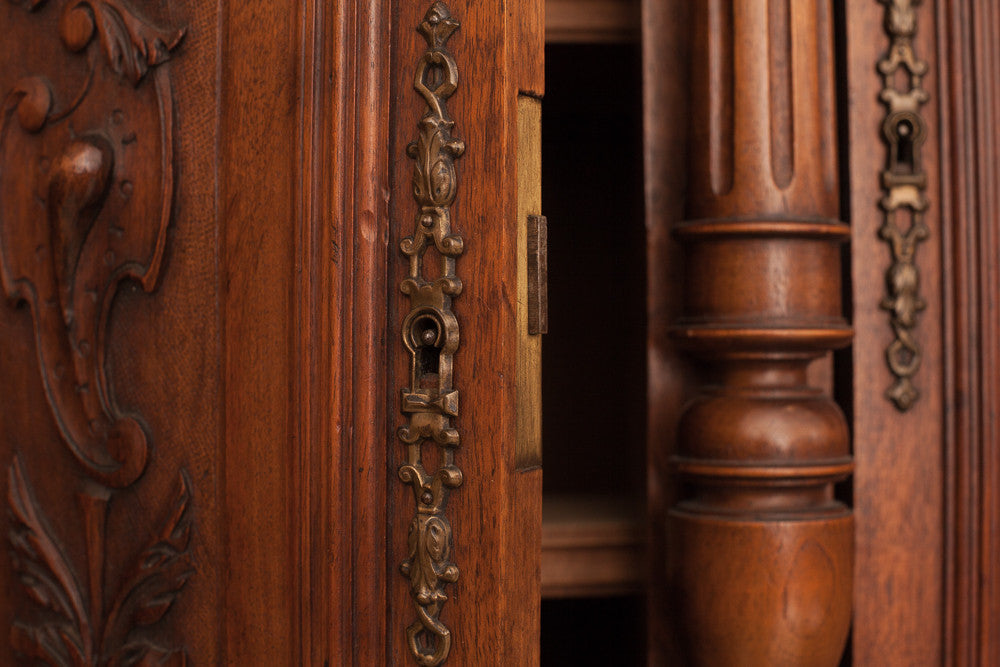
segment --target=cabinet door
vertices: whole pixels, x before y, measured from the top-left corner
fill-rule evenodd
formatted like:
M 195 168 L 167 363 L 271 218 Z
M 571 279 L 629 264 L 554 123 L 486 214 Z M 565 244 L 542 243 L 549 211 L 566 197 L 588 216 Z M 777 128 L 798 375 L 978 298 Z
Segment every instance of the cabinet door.
M 121 0 L 30 0 L 0 4 L 5 39 L 0 47 L 0 281 L 0 460 L 5 470 L 9 556 L 0 560 L 0 658 L 4 664 L 393 664 L 525 664 L 537 661 L 540 504 L 537 337 L 529 332 L 529 214 L 538 214 L 537 128 L 541 87 L 541 4 L 532 1 L 444 3 L 382 0 L 140 3 Z

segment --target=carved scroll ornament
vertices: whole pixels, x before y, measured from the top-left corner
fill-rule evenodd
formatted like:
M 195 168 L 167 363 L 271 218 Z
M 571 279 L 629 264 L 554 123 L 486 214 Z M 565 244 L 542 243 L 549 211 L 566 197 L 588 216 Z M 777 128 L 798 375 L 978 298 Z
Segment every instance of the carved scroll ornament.
M 16 455 L 9 471 L 10 542 L 15 571 L 37 610 L 31 615 L 19 612 L 11 631 L 11 644 L 20 655 L 54 665 L 85 665 L 186 664 L 186 652 L 153 643 L 149 628 L 165 615 L 191 575 L 188 477 L 181 471 L 178 492 L 157 532 L 130 563 L 109 562 L 105 551 L 107 515 L 116 490 L 133 487 L 147 467 L 150 442 L 138 418 L 124 414 L 116 405 L 105 369 L 109 313 L 120 283 L 129 278 L 151 292 L 160 274 L 173 195 L 173 106 L 167 61 L 183 37 L 183 30 L 160 30 L 118 0 L 70 0 L 59 7 L 44 0 L 19 2 L 45 40 L 45 20 L 58 24 L 58 42 L 52 52 L 67 64 L 17 81 L 4 95 L 0 127 L 0 286 L 8 298 L 31 306 L 37 356 L 47 400 L 64 445 L 86 476 L 78 496 L 86 561 L 72 563 L 32 490 L 21 456 Z M 12 50 L 30 36 L 19 33 L 6 44 Z M 117 581 L 103 581 L 109 572 L 124 573 Z M 16 58 L 33 67 L 20 50 Z
M 922 79 L 928 68 L 927 63 L 916 56 L 913 43 L 917 25 L 916 9 L 922 0 L 879 0 L 886 6 L 885 27 L 890 39 L 889 51 L 877 64 L 884 81 L 880 98 L 888 109 L 882 128 L 888 151 L 886 169 L 881 173 L 884 196 L 881 201 L 884 217 L 879 235 L 890 247 L 892 263 L 886 274 L 888 294 L 880 306 L 889 312 L 895 338 L 886 351 L 886 360 L 895 380 L 885 394 L 900 411 L 907 411 L 920 396 L 913 379 L 921 363 L 921 350 L 914 334 L 918 313 L 927 306 L 919 293 L 919 270 L 916 260 L 917 249 L 930 233 L 923 216 L 929 204 L 926 197 L 927 177 L 921 161 L 920 149 L 925 139 L 926 124 L 919 110 L 929 97 L 922 87 Z M 906 84 L 901 91 L 894 83 L 902 70 Z
M 399 470 L 399 477 L 412 488 L 417 509 L 409 530 L 409 555 L 400 568 L 409 579 L 418 619 L 406 629 L 409 648 L 418 665 L 439 665 L 447 659 L 452 641 L 451 632 L 438 617 L 447 598 L 444 585 L 458 581 L 459 568 L 449 560 L 453 529 L 444 513 L 449 491 L 462 483 L 462 474 L 454 459 L 460 435 L 449 421 L 458 414 L 458 392 L 453 385 L 453 356 L 459 345 L 459 327 L 450 302 L 462 291 L 462 283 L 456 274 L 456 259 L 463 251 L 463 239 L 451 233 L 450 210 L 458 189 L 454 160 L 464 153 L 464 143 L 451 135 L 454 127 L 445 103 L 458 87 L 458 68 L 445 43 L 460 26 L 443 2 L 435 2 L 418 28 L 430 47 L 418 62 L 414 86 L 427 103 L 427 110 L 420 121 L 418 139 L 407 147 L 407 154 L 414 159 L 413 194 L 419 207 L 414 233 L 401 242 L 402 253 L 409 258 L 409 275 L 401 284 L 401 290 L 409 296 L 411 309 L 402 326 L 403 342 L 411 356 L 410 386 L 402 390 L 402 410 L 409 420 L 398 432 L 407 449 L 407 461 Z M 441 447 L 440 463 L 434 471 L 425 470 L 422 453 L 425 443 Z M 424 277 L 425 254 L 431 250 L 440 260 L 440 276 L 431 280 Z

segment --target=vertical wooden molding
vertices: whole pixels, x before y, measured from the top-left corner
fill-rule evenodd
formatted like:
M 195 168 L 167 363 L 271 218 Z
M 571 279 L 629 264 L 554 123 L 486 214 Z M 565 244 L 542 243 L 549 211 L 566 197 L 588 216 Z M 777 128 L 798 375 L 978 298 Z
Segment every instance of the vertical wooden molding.
M 86 73 L 71 90 L 60 89 L 44 71 L 23 78 L 5 95 L 0 122 L 0 202 L 0 285 L 8 298 L 30 304 L 39 366 L 49 406 L 65 446 L 84 474 L 77 497 L 86 562 L 73 562 L 50 525 L 46 510 L 36 497 L 21 458 L 16 452 L 8 474 L 11 555 L 22 585 L 38 610 L 17 614 L 9 639 L 17 654 L 55 665 L 182 664 L 187 661 L 186 649 L 160 646 L 154 628 L 170 609 L 193 572 L 189 545 L 193 527 L 188 511 L 192 487 L 186 471 L 180 471 L 176 498 L 163 504 L 165 516 L 146 547 L 130 554 L 124 563 L 109 556 L 107 519 L 118 490 L 134 492 L 148 465 L 150 442 L 142 422 L 117 407 L 105 367 L 110 311 L 121 281 L 131 279 L 152 292 L 161 272 L 174 191 L 173 106 L 168 60 L 183 38 L 184 29 L 159 29 L 119 0 L 73 0 L 61 6 L 57 39 L 63 52 L 87 62 Z M 33 0 L 28 8 L 38 14 L 55 10 L 43 0 Z
M 459 410 L 459 392 L 453 385 L 453 356 L 459 345 L 459 325 L 450 304 L 462 292 L 462 282 L 456 273 L 456 263 L 464 248 L 463 238 L 451 232 L 451 206 L 457 193 L 458 183 L 454 160 L 464 154 L 465 143 L 451 135 L 455 124 L 445 104 L 458 86 L 458 66 L 445 44 L 460 25 L 443 2 L 434 2 L 418 29 L 429 45 L 417 64 L 414 86 L 428 106 L 418 125 L 419 137 L 407 147 L 407 154 L 414 159 L 413 193 L 419 207 L 413 235 L 402 239 L 401 250 L 408 259 L 409 275 L 401 284 L 402 292 L 409 296 L 411 309 L 402 324 L 403 343 L 410 354 L 410 385 L 402 390 L 402 409 L 409 422 L 399 429 L 399 437 L 407 446 L 407 461 L 399 470 L 399 478 L 413 489 L 417 512 L 409 528 L 409 555 L 400 568 L 409 581 L 418 617 L 407 629 L 408 644 L 414 660 L 421 665 L 440 665 L 448 658 L 452 640 L 451 632 L 438 617 L 447 598 L 444 585 L 458 581 L 459 569 L 450 559 L 453 532 L 445 512 L 449 491 L 463 484 L 462 472 L 454 461 L 460 433 L 450 424 Z M 431 442 L 442 450 L 436 467 L 429 471 L 424 464 L 424 445 Z M 425 254 L 432 248 L 440 268 L 431 270 Z
M 852 333 L 841 312 L 841 248 L 849 228 L 839 220 L 834 114 L 830 112 L 834 85 L 833 20 L 830 0 L 750 0 L 738 3 L 708 2 L 693 8 L 691 121 L 686 219 L 674 231 L 685 250 L 683 313 L 671 333 L 713 376 L 681 416 L 674 465 L 680 484 L 679 498 L 669 514 L 668 599 L 677 620 L 679 651 L 693 665 L 835 665 L 841 657 L 850 623 L 853 551 L 853 520 L 850 509 L 835 499 L 833 486 L 852 472 L 847 424 L 838 406 L 819 389 L 807 385 L 808 364 L 850 341 Z
M 935 4 L 938 86 L 941 136 L 941 232 L 943 245 L 945 338 L 946 457 L 945 596 L 943 664 L 953 667 L 1000 664 L 1000 535 L 996 530 L 1000 517 L 1000 447 L 996 416 L 1000 411 L 1000 321 L 996 315 L 1000 296 L 1000 183 L 1000 75 L 1000 7 L 991 0 L 943 0 Z
M 386 269 L 397 257 L 390 247 L 389 168 L 395 160 L 389 135 L 391 90 L 390 63 L 393 47 L 392 3 L 382 0 L 362 0 L 347 3 L 316 0 L 315 58 L 326 61 L 325 72 L 304 63 L 304 72 L 315 72 L 315 106 L 323 121 L 313 127 L 315 145 L 303 148 L 303 156 L 314 156 L 315 174 L 322 186 L 315 203 L 318 220 L 307 224 L 315 268 L 309 272 L 314 279 L 325 276 L 319 289 L 310 289 L 304 309 L 328 320 L 330 330 L 320 326 L 306 350 L 319 358 L 330 353 L 330 373 L 312 395 L 333 409 L 320 404 L 317 422 L 324 430 L 313 435 L 314 447 L 308 473 L 319 493 L 311 512 L 323 511 L 328 515 L 316 523 L 320 534 L 328 535 L 335 557 L 304 542 L 302 552 L 311 554 L 319 579 L 310 591 L 304 591 L 302 603 L 315 605 L 315 592 L 324 578 L 331 583 L 326 620 L 313 615 L 317 638 L 309 664 L 390 664 L 388 636 L 397 634 L 389 619 L 390 591 L 400 584 L 391 555 L 391 530 L 387 523 L 393 505 L 387 495 L 395 480 L 385 474 L 398 461 L 398 449 L 384 446 L 394 435 L 398 406 L 386 399 L 398 396 L 398 387 L 389 388 L 387 354 L 398 342 L 386 338 L 393 307 L 386 308 L 387 295 L 396 288 Z M 354 522 L 347 531 L 341 515 L 348 503 Z M 330 457 L 329 439 L 339 444 L 339 456 Z M 332 34 L 337 48 L 330 49 Z

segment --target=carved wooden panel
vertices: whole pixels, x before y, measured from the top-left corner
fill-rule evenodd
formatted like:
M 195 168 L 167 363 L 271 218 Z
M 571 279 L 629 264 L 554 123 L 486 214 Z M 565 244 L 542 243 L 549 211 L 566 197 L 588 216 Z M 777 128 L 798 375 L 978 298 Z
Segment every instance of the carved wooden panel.
M 10 642 L 17 653 L 55 665 L 185 664 L 185 651 L 160 644 L 154 631 L 194 571 L 189 553 L 191 484 L 184 470 L 179 471 L 175 498 L 139 498 L 162 515 L 158 530 L 122 564 L 107 553 L 109 510 L 121 491 L 136 485 L 148 466 L 151 437 L 139 416 L 124 413 L 117 405 L 106 368 L 109 314 L 121 281 L 132 280 L 151 292 L 161 272 L 174 191 L 172 90 L 167 62 L 184 37 L 184 29 L 156 26 L 119 0 L 72 0 L 62 3 L 31 0 L 18 3 L 30 19 L 5 46 L 14 51 L 25 38 L 51 45 L 53 56 L 38 62 L 19 56 L 24 75 L 3 95 L 0 142 L 0 285 L 11 303 L 27 302 L 31 312 L 35 349 L 44 392 L 63 447 L 51 442 L 51 457 L 68 451 L 83 475 L 75 493 L 79 535 L 87 558 L 74 560 L 50 522 L 49 511 L 33 492 L 31 479 L 43 472 L 28 470 L 16 453 L 8 474 L 11 554 L 15 571 L 34 606 L 17 611 Z M 18 51 L 4 55 L 12 63 Z

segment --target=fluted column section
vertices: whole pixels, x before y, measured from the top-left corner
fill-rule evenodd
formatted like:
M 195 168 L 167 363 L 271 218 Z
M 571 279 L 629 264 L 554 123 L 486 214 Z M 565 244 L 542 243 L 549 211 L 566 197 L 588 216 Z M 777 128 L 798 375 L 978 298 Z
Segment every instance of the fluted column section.
M 681 491 L 669 518 L 671 604 L 675 605 L 681 651 L 689 664 L 730 666 L 837 665 L 850 623 L 853 537 L 852 512 L 834 498 L 834 484 L 850 475 L 848 429 L 841 411 L 824 392 L 807 384 L 807 367 L 813 360 L 850 341 L 851 332 L 842 315 L 840 257 L 849 230 L 839 221 L 831 0 L 705 0 L 692 4 L 689 180 L 686 219 L 675 231 L 685 250 L 684 316 L 675 323 L 674 336 L 710 369 L 711 378 L 682 416 L 674 462 Z

